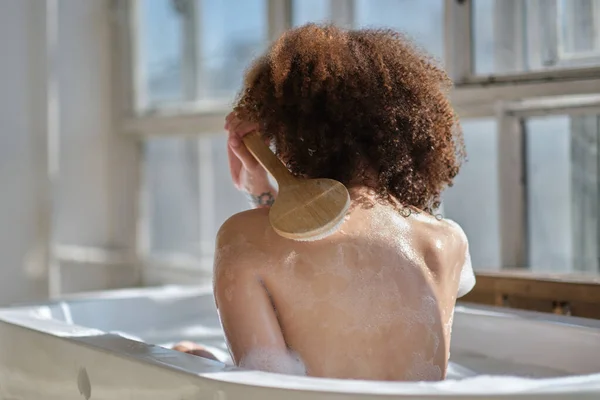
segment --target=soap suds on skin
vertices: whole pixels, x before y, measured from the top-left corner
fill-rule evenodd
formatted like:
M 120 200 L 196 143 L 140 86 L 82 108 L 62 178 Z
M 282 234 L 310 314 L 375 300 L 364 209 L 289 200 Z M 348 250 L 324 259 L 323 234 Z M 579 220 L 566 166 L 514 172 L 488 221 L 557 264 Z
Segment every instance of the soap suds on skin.
M 412 368 L 408 371 L 406 375 L 407 379 L 417 381 L 425 381 L 438 380 L 442 379 L 442 371 L 440 367 L 436 365 L 434 365 L 432 360 L 425 360 L 423 354 L 414 352 L 411 356 L 411 360 Z
M 281 351 L 270 349 L 253 348 L 239 363 L 239 366 L 243 368 L 278 373 L 293 375 L 306 375 L 306 369 L 299 355 L 292 351 Z
M 300 254 L 292 250 L 281 259 L 281 266 L 287 271 L 310 268 L 312 278 L 324 273 L 337 276 L 340 282 L 345 282 L 345 287 L 341 290 L 324 291 L 313 282 L 308 285 L 309 292 L 302 296 L 295 297 L 295 309 L 313 309 L 320 302 L 324 302 L 350 317 L 354 316 L 354 323 L 346 326 L 346 332 L 358 331 L 364 333 L 375 333 L 393 326 L 401 319 L 405 324 L 406 329 L 398 332 L 399 336 L 406 338 L 426 332 L 430 338 L 433 349 L 430 358 L 417 351 L 413 357 L 415 362 L 413 375 L 428 380 L 441 378 L 442 372 L 439 366 L 434 365 L 434 357 L 442 339 L 435 328 L 436 320 L 435 315 L 440 313 L 435 297 L 426 295 L 422 297 L 420 305 L 412 304 L 406 305 L 403 299 L 416 298 L 417 293 L 403 293 L 394 277 L 398 277 L 398 268 L 404 268 L 403 281 L 414 281 L 414 285 L 408 285 L 416 288 L 427 272 L 415 265 L 384 265 L 368 268 L 350 269 L 347 264 L 348 259 L 360 264 L 371 255 L 366 252 L 376 252 L 377 248 L 366 250 L 353 243 L 338 243 L 332 245 L 335 255 L 327 266 L 323 265 L 322 259 L 317 264 L 312 254 Z M 402 219 L 391 224 L 382 223 L 386 219 L 376 216 L 371 219 L 372 226 L 369 240 L 373 242 L 382 240 L 388 243 L 392 237 L 393 246 L 399 250 L 403 260 L 419 260 L 410 239 L 410 227 Z M 375 283 L 381 292 L 393 293 L 394 305 L 387 302 L 372 303 L 366 300 L 373 294 L 369 284 Z M 296 283 L 293 274 L 284 277 L 280 282 L 293 288 Z M 369 315 L 368 322 L 359 317 Z M 395 226 L 391 233 L 390 226 Z M 435 244 L 441 246 L 441 242 Z

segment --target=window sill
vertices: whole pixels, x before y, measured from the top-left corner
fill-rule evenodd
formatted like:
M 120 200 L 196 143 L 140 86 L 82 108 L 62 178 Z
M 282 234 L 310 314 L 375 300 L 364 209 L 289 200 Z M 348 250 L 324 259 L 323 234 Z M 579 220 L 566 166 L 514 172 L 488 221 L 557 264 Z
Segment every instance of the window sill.
M 518 270 L 489 271 L 476 273 L 477 283 L 472 291 L 459 300 L 465 302 L 491 305 L 587 318 L 600 319 L 600 276 L 596 275 L 574 274 L 547 274 Z

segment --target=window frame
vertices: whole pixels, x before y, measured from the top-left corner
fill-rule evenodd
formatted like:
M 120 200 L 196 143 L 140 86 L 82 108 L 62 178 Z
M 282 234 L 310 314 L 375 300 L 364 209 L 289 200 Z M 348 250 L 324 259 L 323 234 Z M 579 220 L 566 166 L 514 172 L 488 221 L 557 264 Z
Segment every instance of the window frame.
M 568 117 L 590 114 L 600 115 L 600 95 L 583 97 L 576 99 L 564 98 L 508 102 L 499 104 L 497 117 L 499 122 L 498 133 L 498 167 L 500 218 L 500 255 L 502 268 L 521 268 L 528 264 L 528 220 L 526 167 L 524 165 L 526 161 L 524 142 L 526 133 L 524 119 L 533 117 L 559 115 Z
M 498 170 L 500 186 L 501 254 L 501 267 L 523 265 L 527 256 L 525 247 L 527 210 L 524 201 L 526 189 L 523 182 L 522 147 L 523 125 L 519 122 L 524 116 L 544 114 L 575 114 L 597 110 L 600 114 L 600 98 L 594 94 L 600 93 L 600 67 L 552 69 L 541 71 L 482 76 L 474 75 L 472 26 L 471 21 L 473 0 L 441 0 L 444 4 L 444 42 L 445 66 L 454 83 L 450 96 L 454 107 L 461 118 L 493 117 L 498 121 Z M 117 77 L 123 95 L 118 120 L 118 133 L 127 135 L 140 143 L 140 153 L 144 141 L 155 136 L 182 137 L 186 136 L 201 137 L 221 131 L 224 119 L 229 110 L 223 103 L 199 104 L 193 102 L 149 110 L 145 107 L 144 86 L 144 72 L 140 64 L 140 0 L 114 0 L 118 31 L 115 52 L 118 66 Z M 140 260 L 143 280 L 146 284 L 182 282 L 193 275 L 195 283 L 199 275 L 209 280 L 212 267 L 212 254 L 208 254 L 200 260 L 191 260 L 184 257 L 152 257 L 149 247 L 149 228 L 147 211 L 148 191 L 143 185 L 144 180 L 141 172 L 138 184 L 140 196 L 138 220 L 136 232 L 136 257 Z M 267 0 L 268 37 L 271 41 L 292 26 L 292 0 Z M 346 26 L 354 20 L 355 0 L 329 0 L 333 22 Z M 197 67 L 196 48 L 191 42 L 184 47 L 190 49 L 186 58 L 186 71 L 192 71 Z M 194 33 L 198 22 L 190 17 L 184 30 Z M 139 169 L 143 172 L 144 157 L 142 153 Z
M 597 62 L 600 62 L 600 2 L 594 1 L 592 4 L 592 16 L 594 20 L 594 26 L 596 27 L 594 40 L 595 44 L 595 50 L 590 53 L 578 54 L 573 54 L 565 51 L 563 41 L 564 39 L 562 35 L 558 36 L 557 50 L 559 60 L 564 60 L 567 62 L 571 60 L 584 59 L 592 59 Z M 564 3 L 558 0 L 557 7 L 558 10 L 562 10 Z M 557 21 L 557 25 L 559 30 L 563 27 L 561 21 Z M 575 2 L 568 2 L 572 6 Z M 557 20 L 558 18 L 558 12 L 557 14 Z
M 517 101 L 524 98 L 566 95 L 592 94 L 600 92 L 600 65 L 592 67 L 582 68 L 567 67 L 560 69 L 552 69 L 540 71 L 486 75 L 475 75 L 473 63 L 474 58 L 473 49 L 472 8 L 474 0 L 445 0 L 445 54 L 446 68 L 454 83 L 454 87 L 451 94 L 452 103 L 462 117 L 491 117 L 495 115 L 498 102 L 508 102 Z
M 180 104 L 148 108 L 145 90 L 145 72 L 141 64 L 142 60 L 140 30 L 141 23 L 140 8 L 141 0 L 113 0 L 111 6 L 117 29 L 114 42 L 114 56 L 116 60 L 116 74 L 119 102 L 119 109 L 117 121 L 117 133 L 128 136 L 139 143 L 140 155 L 138 178 L 133 184 L 138 187 L 138 215 L 135 233 L 135 259 L 141 274 L 141 283 L 145 285 L 172 283 L 188 283 L 192 277 L 194 282 L 211 282 L 214 251 L 204 239 L 208 232 L 201 232 L 202 257 L 198 259 L 179 253 L 154 255 L 150 249 L 149 191 L 144 183 L 145 159 L 143 152 L 144 141 L 155 136 L 182 137 L 189 136 L 199 138 L 198 149 L 200 154 L 209 155 L 209 139 L 216 132 L 222 131 L 229 104 L 217 101 L 210 104 L 191 101 Z M 271 41 L 292 26 L 292 0 L 267 0 L 268 37 Z M 184 72 L 192 82 L 197 83 L 194 72 L 197 65 L 196 35 L 192 35 L 193 39 L 184 44 L 185 51 Z M 197 31 L 197 12 L 191 12 L 192 17 L 184 20 L 184 32 L 193 33 Z M 201 204 L 212 204 L 215 200 L 212 190 L 202 190 Z M 212 177 L 208 168 L 200 173 L 203 186 L 212 186 Z M 200 206 L 200 218 L 212 218 L 212 211 Z M 198 89 L 197 85 L 185 96 L 190 100 Z M 347 0 L 333 0 L 342 10 Z M 194 7 L 195 1 L 182 0 Z M 202 163 L 211 162 L 204 156 Z M 189 33 L 183 38 L 190 39 Z

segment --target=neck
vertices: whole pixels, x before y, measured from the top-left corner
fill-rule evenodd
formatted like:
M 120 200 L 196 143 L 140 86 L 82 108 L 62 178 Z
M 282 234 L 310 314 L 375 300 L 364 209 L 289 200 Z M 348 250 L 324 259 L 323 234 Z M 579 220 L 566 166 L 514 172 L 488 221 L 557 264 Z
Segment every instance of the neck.
M 352 184 L 347 187 L 352 203 L 356 205 L 359 204 L 369 204 L 373 205 L 380 201 L 375 190 L 371 187 L 365 184 Z M 396 210 L 411 210 L 411 212 L 422 213 L 425 212 L 417 207 L 403 204 L 391 195 L 384 203 Z
M 349 193 L 352 201 L 356 199 L 361 198 L 376 199 L 376 193 L 374 189 L 364 184 L 352 184 L 347 187 Z

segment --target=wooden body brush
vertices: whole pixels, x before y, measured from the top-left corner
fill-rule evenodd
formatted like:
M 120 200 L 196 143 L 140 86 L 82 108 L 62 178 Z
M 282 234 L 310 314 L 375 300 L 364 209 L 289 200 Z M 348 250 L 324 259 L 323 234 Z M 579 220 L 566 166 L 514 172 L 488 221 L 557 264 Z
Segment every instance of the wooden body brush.
M 250 152 L 257 160 L 277 181 L 279 188 L 278 195 L 269 212 L 269 220 L 273 229 L 281 236 L 290 239 L 304 241 L 311 241 L 320 239 L 334 233 L 342 223 L 350 205 L 350 198 L 347 188 L 340 182 L 330 179 L 304 179 L 295 177 L 277 157 L 265 143 L 258 132 L 253 132 L 243 137 L 243 141 Z

